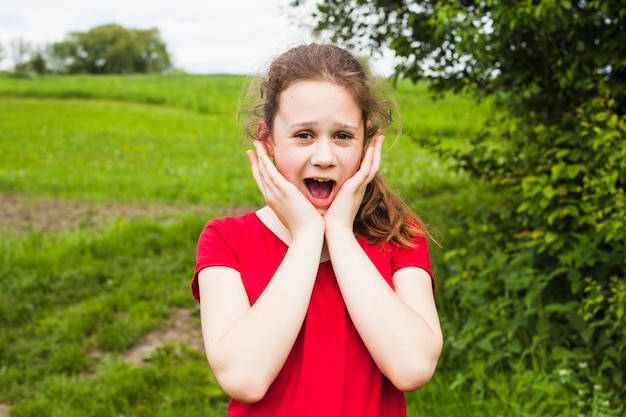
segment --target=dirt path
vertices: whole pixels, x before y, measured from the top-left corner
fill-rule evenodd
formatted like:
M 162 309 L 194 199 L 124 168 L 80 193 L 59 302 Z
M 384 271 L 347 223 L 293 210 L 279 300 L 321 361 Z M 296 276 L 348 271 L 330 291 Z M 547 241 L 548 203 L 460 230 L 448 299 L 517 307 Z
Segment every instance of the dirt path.
M 143 365 L 145 360 L 157 349 L 167 343 L 182 343 L 192 348 L 204 352 L 204 348 L 199 320 L 193 316 L 191 309 L 182 309 L 175 310 L 166 322 L 162 327 L 141 337 L 124 355 L 124 360 L 128 363 L 139 366 Z M 0 417 L 8 417 L 11 409 L 10 404 L 0 403 Z
M 207 213 L 209 207 L 186 205 L 136 204 L 116 204 L 112 203 L 100 204 L 89 202 L 44 198 L 35 198 L 16 193 L 0 193 L 0 231 L 18 234 L 29 231 L 54 232 L 81 227 L 93 227 L 111 222 L 118 218 L 132 220 L 143 218 L 166 220 L 181 212 Z M 183 342 L 189 346 L 203 351 L 201 335 L 198 323 L 189 310 L 183 309 L 174 312 L 164 327 L 141 338 L 125 355 L 126 360 L 131 363 L 140 364 L 153 351 L 165 343 L 174 342 Z M 226 213 L 238 212 L 236 208 L 220 208 Z M 0 403 L 0 417 L 4 411 L 4 406 Z
M 30 231 L 43 232 L 56 232 L 79 227 L 92 227 L 109 223 L 121 218 L 132 220 L 143 218 L 162 220 L 167 220 L 182 212 L 207 213 L 209 207 L 187 205 L 133 204 L 96 203 L 45 198 L 34 198 L 15 193 L 0 193 L 0 233 L 12 233 L 19 234 Z M 123 358 L 129 363 L 140 365 L 154 350 L 167 343 L 183 343 L 202 352 L 203 345 L 199 321 L 190 309 L 179 309 L 172 312 L 170 317 L 162 327 L 144 336 L 127 351 Z M 10 405 L 0 403 L 0 417 L 9 416 Z M 224 207 L 218 210 L 226 214 L 241 213 L 241 209 Z
M 192 316 L 192 312 L 188 309 L 175 310 L 163 327 L 145 335 L 128 350 L 124 356 L 126 362 L 138 365 L 141 365 L 150 354 L 161 346 L 167 343 L 183 343 L 188 346 L 203 352 L 204 348 L 199 321 Z
M 209 208 L 205 206 L 185 205 L 141 204 L 98 203 L 79 201 L 69 201 L 58 199 L 30 197 L 16 193 L 0 193 L 0 232 L 6 232 L 23 233 L 28 231 L 55 232 L 80 227 L 91 227 L 111 222 L 118 218 L 132 220 L 143 218 L 166 220 L 182 212 L 206 213 Z M 235 208 L 222 208 L 227 212 L 235 211 Z

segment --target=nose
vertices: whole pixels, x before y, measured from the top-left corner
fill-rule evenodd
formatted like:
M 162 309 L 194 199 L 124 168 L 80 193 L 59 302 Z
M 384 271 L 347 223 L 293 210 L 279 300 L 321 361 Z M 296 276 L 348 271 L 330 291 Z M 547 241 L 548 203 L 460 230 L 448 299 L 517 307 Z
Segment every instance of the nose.
M 335 165 L 336 161 L 336 156 L 333 147 L 332 140 L 325 138 L 320 138 L 314 142 L 311 156 L 310 161 L 312 165 L 326 167 Z

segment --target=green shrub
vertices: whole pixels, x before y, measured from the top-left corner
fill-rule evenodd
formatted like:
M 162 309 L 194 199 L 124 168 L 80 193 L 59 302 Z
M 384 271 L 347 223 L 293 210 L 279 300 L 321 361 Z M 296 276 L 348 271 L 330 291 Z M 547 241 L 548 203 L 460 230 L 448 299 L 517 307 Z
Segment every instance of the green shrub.
M 584 415 L 618 415 L 625 410 L 621 399 L 626 393 L 624 375 L 620 370 L 626 369 L 626 263 L 626 206 L 624 196 L 626 181 L 626 149 L 623 144 L 626 133 L 626 117 L 607 91 L 605 95 L 592 99 L 577 108 L 565 124 L 551 125 L 535 119 L 510 119 L 505 126 L 509 139 L 497 148 L 490 141 L 478 139 L 466 154 L 457 153 L 464 168 L 482 178 L 503 197 L 498 204 L 459 214 L 463 222 L 454 233 L 455 249 L 445 254 L 452 277 L 445 285 L 446 298 L 458 302 L 457 332 L 449 345 L 449 361 L 459 363 L 468 359 L 474 366 L 460 375 L 460 381 L 471 380 L 478 390 L 488 389 L 488 380 L 478 377 L 476 364 L 482 363 L 487 371 L 506 371 L 519 378 L 519 366 L 537 371 L 537 375 L 557 375 L 559 368 L 570 377 L 566 380 L 554 377 L 552 383 L 570 393 L 569 397 Z

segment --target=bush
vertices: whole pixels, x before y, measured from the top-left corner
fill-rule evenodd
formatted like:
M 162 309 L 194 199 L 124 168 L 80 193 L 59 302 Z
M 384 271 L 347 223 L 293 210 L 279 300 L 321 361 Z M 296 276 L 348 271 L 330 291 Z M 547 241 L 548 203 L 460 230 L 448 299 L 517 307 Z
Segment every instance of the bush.
M 458 301 L 455 334 L 448 353 L 451 363 L 461 363 L 469 358 L 474 367 L 461 374 L 461 380 L 473 379 L 479 390 L 488 389 L 488 380 L 471 377 L 480 363 L 489 371 L 519 372 L 519 367 L 536 370 L 538 375 L 555 375 L 554 382 L 569 393 L 584 414 L 603 411 L 619 414 L 625 410 L 621 399 L 626 392 L 623 372 L 615 371 L 626 369 L 626 270 L 625 207 L 624 188 L 626 184 L 626 148 L 622 145 L 626 132 L 626 117 L 608 90 L 580 106 L 560 124 L 549 124 L 533 118 L 508 118 L 494 126 L 507 132 L 508 140 L 495 146 L 490 140 L 477 139 L 468 153 L 457 152 L 456 157 L 463 168 L 473 173 L 502 196 L 498 204 L 459 214 L 460 227 L 453 232 L 455 249 L 445 254 L 452 277 L 443 287 L 444 299 Z

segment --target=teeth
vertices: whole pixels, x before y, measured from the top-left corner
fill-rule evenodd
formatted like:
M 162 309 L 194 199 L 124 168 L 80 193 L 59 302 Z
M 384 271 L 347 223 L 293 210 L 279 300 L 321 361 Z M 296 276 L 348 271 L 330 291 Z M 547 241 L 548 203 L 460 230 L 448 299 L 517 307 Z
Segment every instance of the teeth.
M 322 183 L 320 182 L 328 182 L 332 180 L 317 178 L 313 178 L 314 181 Z

